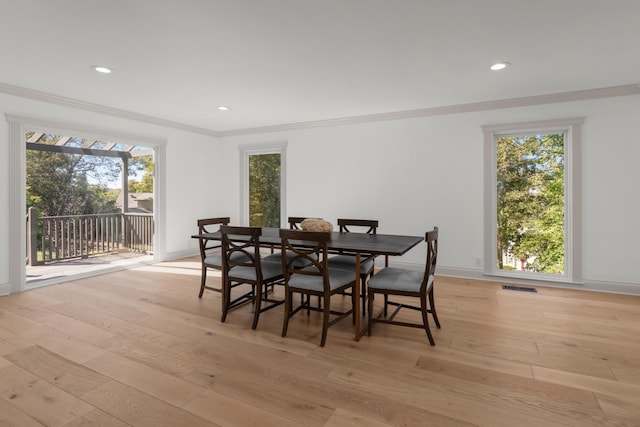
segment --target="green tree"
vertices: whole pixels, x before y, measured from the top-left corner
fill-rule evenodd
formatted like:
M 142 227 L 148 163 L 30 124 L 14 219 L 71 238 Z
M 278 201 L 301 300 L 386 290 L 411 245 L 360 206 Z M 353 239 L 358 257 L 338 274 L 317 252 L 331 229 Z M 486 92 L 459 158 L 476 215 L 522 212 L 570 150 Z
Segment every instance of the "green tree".
M 76 155 L 61 153 L 53 153 L 35 150 L 27 150 L 26 157 L 26 196 L 27 208 L 31 206 L 36 207 L 41 215 L 48 216 L 74 215 L 112 212 L 117 211 L 113 194 L 106 186 L 100 183 L 100 178 L 109 181 L 118 175 L 119 171 L 113 159 L 107 159 L 94 156 Z M 49 135 L 49 142 L 54 143 L 58 137 Z M 91 177 L 96 184 L 89 184 L 88 177 Z
M 531 230 L 527 230 L 526 237 L 521 243 L 521 251 L 531 254 L 534 258 L 530 268 L 540 272 L 556 274 L 564 273 L 564 219 L 565 215 L 564 204 L 564 136 L 560 134 L 544 135 L 540 140 L 540 146 L 537 152 L 538 165 L 537 170 L 537 177 L 539 184 L 536 202 L 538 206 L 536 214 L 532 221 Z
M 280 227 L 280 177 L 281 171 L 280 154 L 262 154 L 249 156 L 249 206 L 250 226 Z
M 534 259 L 528 269 L 548 273 L 561 273 L 564 269 L 564 134 L 550 134 L 521 137 L 503 137 L 497 139 L 497 226 L 497 252 L 499 268 L 505 268 L 502 264 L 503 255 L 509 253 L 523 260 Z
M 139 157 L 131 159 L 129 163 L 129 174 L 135 173 L 141 171 L 146 171 L 139 182 L 133 179 L 128 179 L 128 191 L 131 193 L 153 193 L 154 177 L 154 166 L 153 159 L 150 155 L 145 157 Z

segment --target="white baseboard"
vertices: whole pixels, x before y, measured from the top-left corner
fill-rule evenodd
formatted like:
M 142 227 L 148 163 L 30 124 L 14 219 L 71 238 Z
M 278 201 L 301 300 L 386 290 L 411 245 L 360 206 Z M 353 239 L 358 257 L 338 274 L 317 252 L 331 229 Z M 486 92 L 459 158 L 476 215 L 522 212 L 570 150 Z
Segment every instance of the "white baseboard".
M 11 287 L 10 283 L 0 283 L 0 296 L 10 295 L 9 294 L 11 293 Z
M 633 295 L 640 295 L 640 283 L 630 283 L 616 282 L 606 281 L 588 280 L 584 280 L 584 289 L 592 291 L 615 293 Z
M 538 286 L 543 286 L 590 291 L 598 292 L 615 293 L 631 295 L 640 295 L 640 283 L 631 283 L 595 280 L 585 280 L 580 284 L 574 284 L 553 282 L 535 281 L 523 279 L 517 279 L 492 276 L 484 276 L 482 269 L 468 269 L 444 266 L 437 266 L 437 275 L 441 276 L 472 279 L 477 280 L 520 284 Z M 168 261 L 200 255 L 198 249 L 189 249 L 187 250 L 166 253 L 162 260 L 157 261 Z M 424 269 L 424 265 L 412 263 L 395 262 L 390 259 L 390 266 L 410 269 L 420 271 Z M 64 278 L 54 279 L 28 285 L 25 290 L 62 282 L 70 278 Z M 0 283 L 0 296 L 9 295 L 11 292 L 11 283 Z M 107 273 L 132 267 L 126 266 L 124 267 L 115 267 L 102 270 L 99 274 Z M 80 275 L 73 278 L 78 279 L 84 276 Z M 380 268 L 383 266 L 378 266 L 376 262 L 376 267 Z
M 491 276 L 484 275 L 482 269 L 477 269 L 473 268 L 467 269 L 454 267 L 438 266 L 436 270 L 436 275 L 448 277 L 464 278 L 477 280 L 517 284 L 535 286 L 542 286 L 598 292 L 614 293 L 630 295 L 640 295 L 640 283 L 632 283 L 595 280 L 583 280 L 581 284 L 573 283 L 565 283 L 553 281 L 532 280 L 507 277 Z M 391 266 L 406 268 L 414 270 L 420 270 L 424 269 L 424 265 L 408 263 L 390 262 Z
M 165 253 L 162 258 L 157 261 L 170 261 L 178 259 L 191 257 L 195 256 L 199 256 L 199 249 L 194 248 L 184 250 Z

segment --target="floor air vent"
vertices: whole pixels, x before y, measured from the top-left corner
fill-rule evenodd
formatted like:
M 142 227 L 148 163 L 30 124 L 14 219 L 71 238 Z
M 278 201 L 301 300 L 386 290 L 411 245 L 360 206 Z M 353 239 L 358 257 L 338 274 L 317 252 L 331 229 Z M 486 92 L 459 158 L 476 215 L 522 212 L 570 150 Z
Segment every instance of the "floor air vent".
M 510 285 L 503 285 L 502 288 L 506 290 L 512 290 L 516 291 L 529 292 L 536 293 L 537 291 L 535 288 L 531 287 L 520 286 Z

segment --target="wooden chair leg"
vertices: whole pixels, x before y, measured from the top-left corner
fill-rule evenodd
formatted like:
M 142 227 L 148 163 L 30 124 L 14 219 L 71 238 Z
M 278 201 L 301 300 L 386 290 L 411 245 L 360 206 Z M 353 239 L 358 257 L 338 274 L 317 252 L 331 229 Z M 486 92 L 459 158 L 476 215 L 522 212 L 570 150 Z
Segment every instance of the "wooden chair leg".
M 262 298 L 262 289 L 254 289 L 254 317 L 251 329 L 256 329 L 260 315 Z M 267 288 L 265 285 L 265 299 L 267 296 Z M 253 286 L 253 288 L 257 288 L 257 285 Z
M 433 288 L 431 288 L 431 292 L 429 292 L 429 306 L 431 307 L 431 311 L 430 311 L 437 328 L 440 329 L 440 322 L 438 319 L 438 313 L 436 313 L 436 308 L 435 299 L 433 296 Z
M 368 277 L 368 275 L 363 275 L 365 276 L 361 276 L 361 289 L 362 309 L 362 316 L 364 317 L 366 314 L 366 298 L 367 292 L 366 281 Z
M 367 332 L 368 336 L 372 336 L 372 328 L 373 320 L 372 322 L 373 312 L 373 299 L 374 293 L 369 292 L 367 299 L 368 303 L 368 310 L 369 314 L 368 319 L 368 325 Z
M 201 285 L 199 293 L 199 297 L 200 299 L 203 297 L 204 289 L 205 291 L 206 279 L 207 267 L 203 266 L 202 268 L 201 279 Z
M 383 310 L 384 314 L 384 317 L 387 317 L 388 313 L 388 294 L 385 293 L 384 296 L 384 306 Z
M 330 307 L 330 298 L 329 294 L 324 296 L 323 315 L 323 325 L 321 342 L 320 346 L 324 348 L 326 341 L 327 333 L 329 325 Z
M 225 322 L 228 311 L 229 302 L 231 298 L 231 285 L 230 281 L 227 280 L 223 282 L 223 291 L 222 306 L 223 304 L 222 311 L 221 322 Z
M 282 333 L 282 337 L 286 337 L 288 327 L 289 319 L 291 315 L 292 307 L 292 301 L 291 301 L 293 296 L 292 292 L 286 290 L 285 295 L 285 311 L 284 316 Z M 304 298 L 304 294 L 302 294 L 303 299 Z
M 428 313 L 427 300 L 426 296 L 423 298 L 421 298 L 421 310 L 423 321 L 424 328 L 429 340 L 431 346 L 434 346 L 435 344 L 434 340 L 431 333 L 428 322 Z
M 433 288 L 432 287 L 429 293 L 429 297 L 430 311 L 434 319 L 435 325 L 436 323 L 437 328 L 441 328 L 440 323 L 437 316 L 434 300 Z
M 352 312 L 352 324 L 355 325 L 356 321 L 356 315 L 355 304 L 359 304 L 360 302 L 355 300 L 355 286 L 352 290 L 351 294 Z M 364 299 L 363 301 L 363 306 L 364 304 Z

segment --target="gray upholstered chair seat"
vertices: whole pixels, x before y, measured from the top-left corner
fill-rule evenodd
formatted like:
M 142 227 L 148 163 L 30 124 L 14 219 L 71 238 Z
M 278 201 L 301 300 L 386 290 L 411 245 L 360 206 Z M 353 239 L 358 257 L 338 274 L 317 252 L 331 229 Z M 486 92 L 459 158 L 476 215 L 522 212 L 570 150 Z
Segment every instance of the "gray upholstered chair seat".
M 285 285 L 285 314 L 283 323 L 282 336 L 285 337 L 288 329 L 289 319 L 301 310 L 306 310 L 308 315 L 311 310 L 322 312 L 322 334 L 320 346 L 325 346 L 328 328 L 349 316 L 353 317 L 355 300 L 351 298 L 351 306 L 347 309 L 331 309 L 331 296 L 349 290 L 353 296 L 355 292 L 355 285 L 358 275 L 354 269 L 350 271 L 346 269 L 332 269 L 328 267 L 327 258 L 328 244 L 332 236 L 330 232 L 321 232 L 279 229 L 279 233 L 282 242 L 281 247 L 294 256 L 289 265 L 283 262 Z M 314 263 L 301 269 L 293 267 L 293 263 L 298 257 L 306 261 L 312 255 L 317 259 Z M 293 292 L 302 294 L 301 305 L 293 307 Z M 311 296 L 315 296 L 323 301 L 321 305 L 311 306 Z M 298 246 L 299 242 L 308 242 L 304 247 Z
M 222 255 L 219 253 L 216 253 L 209 255 L 205 258 L 204 263 L 210 266 L 214 266 L 219 269 L 222 269 Z M 239 262 L 247 262 L 251 259 L 242 252 L 234 252 L 231 256 L 231 260 Z
M 265 257 L 263 260 L 269 262 L 275 262 L 282 263 L 282 256 L 281 252 L 276 252 L 278 253 L 271 254 Z M 302 268 L 308 266 L 312 262 L 302 258 L 296 258 L 293 263 L 293 268 Z M 287 260 L 289 261 L 295 257 L 295 253 L 287 251 L 286 254 Z M 317 259 L 317 256 L 314 256 L 314 254 L 311 254 L 313 258 Z
M 338 268 L 354 270 L 356 261 L 355 256 L 347 255 L 339 255 L 328 258 L 328 263 L 330 268 Z M 367 275 L 371 273 L 374 267 L 374 262 L 372 259 L 360 264 L 360 275 Z
M 210 268 L 218 270 L 222 270 L 222 264 L 220 252 L 221 244 L 218 242 L 204 238 L 199 238 L 199 246 L 201 261 L 201 282 L 199 294 L 199 298 L 203 297 L 205 289 L 221 292 L 222 288 L 211 286 L 206 284 L 207 278 L 207 273 Z M 197 219 L 198 231 L 200 235 L 214 232 L 220 225 L 227 225 L 230 221 L 230 217 L 212 217 L 212 218 Z M 217 257 L 213 257 L 217 253 Z
M 376 235 L 379 223 L 378 220 L 340 218 L 337 219 L 340 233 L 349 233 L 357 230 L 361 233 L 365 233 L 371 235 Z M 361 258 L 360 271 L 359 271 L 361 282 L 362 315 L 365 316 L 367 308 L 366 302 L 367 288 L 367 279 L 373 275 L 374 269 L 374 263 L 373 259 L 363 263 Z M 355 256 L 351 255 L 339 255 L 328 258 L 328 265 L 332 268 L 343 268 L 355 271 Z
M 368 285 L 369 289 L 387 289 L 396 291 L 411 292 L 419 292 L 424 276 L 424 272 L 392 267 L 382 269 L 369 280 Z M 430 275 L 428 281 L 428 286 L 430 286 L 433 281 L 433 275 Z
M 223 290 L 223 306 L 221 322 L 225 322 L 229 310 L 239 307 L 251 301 L 253 305 L 253 320 L 251 328 L 256 330 L 260 314 L 285 303 L 285 299 L 276 299 L 268 290 L 270 286 L 283 283 L 284 276 L 281 262 L 267 262 L 262 260 L 260 250 L 261 250 L 260 237 L 263 229 L 259 227 L 246 227 L 222 225 L 220 229 L 222 240 L 222 253 L 224 257 Z M 233 295 L 231 290 L 240 286 L 242 290 L 239 295 Z M 234 261 L 238 258 L 246 257 L 246 260 Z
M 322 291 L 323 289 L 323 278 L 320 276 L 309 276 L 302 274 L 295 274 L 290 278 L 289 285 L 292 287 L 311 290 Z M 344 269 L 328 269 L 328 277 L 331 291 L 345 285 L 355 280 L 355 273 Z M 315 271 L 315 267 L 306 267 L 311 268 Z M 303 272 L 306 269 L 302 269 Z
M 265 261 L 260 262 L 263 281 L 269 280 L 283 274 L 282 264 L 280 263 Z M 228 271 L 229 277 L 246 280 L 256 280 L 256 268 L 247 266 L 235 266 Z
M 372 324 L 377 323 L 384 323 L 407 327 L 423 328 L 427 335 L 430 345 L 435 345 L 428 321 L 428 314 L 431 314 L 437 327 L 441 328 L 436 311 L 434 293 L 434 276 L 436 267 L 438 248 L 438 227 L 434 227 L 434 229 L 425 233 L 425 241 L 427 245 L 425 270 L 419 271 L 400 268 L 387 267 L 379 271 L 369 280 L 367 302 L 369 314 L 368 335 L 372 335 Z M 421 311 L 422 322 L 410 322 L 404 319 L 400 320 L 394 320 L 397 313 L 404 308 Z M 378 315 L 373 315 L 373 301 L 376 293 L 384 295 L 384 304 L 382 312 Z M 414 297 L 419 300 L 419 304 L 396 299 L 395 297 Z M 388 306 L 395 307 L 393 313 L 389 315 Z

